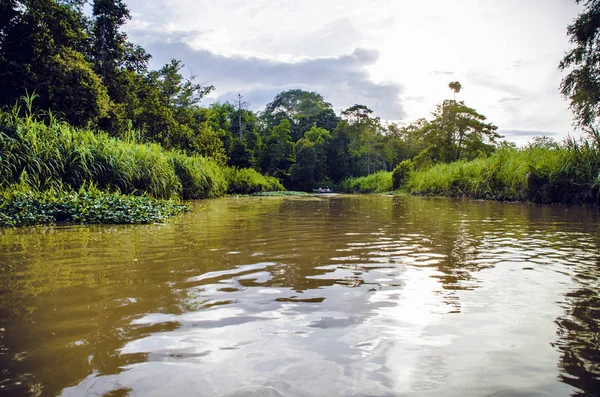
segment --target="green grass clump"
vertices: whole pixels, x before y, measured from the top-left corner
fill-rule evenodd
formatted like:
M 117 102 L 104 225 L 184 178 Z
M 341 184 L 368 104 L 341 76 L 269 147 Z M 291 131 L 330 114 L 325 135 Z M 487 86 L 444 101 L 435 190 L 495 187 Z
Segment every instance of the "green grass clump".
M 174 152 L 171 158 L 175 173 L 181 182 L 182 186 L 182 198 L 187 199 L 210 198 L 219 197 L 224 195 L 228 186 L 224 170 L 218 164 L 211 160 L 201 156 L 189 156 L 179 152 Z
M 77 190 L 58 190 L 51 188 L 43 192 L 36 191 L 22 185 L 16 185 L 0 193 L 0 227 L 10 227 L 29 226 L 41 224 L 53 224 L 62 222 L 81 224 L 144 224 L 164 221 L 168 218 L 179 214 L 187 210 L 186 206 L 172 200 L 158 200 L 147 196 L 125 195 L 115 192 L 101 191 L 94 187 L 82 187 Z
M 273 191 L 284 191 L 285 189 L 277 178 L 270 176 L 265 176 L 256 171 L 257 170 L 247 168 L 241 169 L 234 167 L 229 167 L 225 172 L 228 186 L 227 193 L 232 194 L 248 194 Z
M 377 172 L 363 177 L 353 178 L 349 178 L 343 181 L 340 185 L 340 190 L 349 193 L 380 193 L 387 192 L 392 190 L 392 172 L 379 171 Z

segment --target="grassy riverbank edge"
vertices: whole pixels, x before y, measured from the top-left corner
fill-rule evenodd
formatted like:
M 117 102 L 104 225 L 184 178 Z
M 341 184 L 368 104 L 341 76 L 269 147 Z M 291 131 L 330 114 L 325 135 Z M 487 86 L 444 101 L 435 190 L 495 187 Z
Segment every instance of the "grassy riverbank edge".
M 225 166 L 212 158 L 164 148 L 154 143 L 143 143 L 133 139 L 110 137 L 107 133 L 74 127 L 44 113 L 22 113 L 17 105 L 14 109 L 0 109 L 0 227 L 11 227 L 62 222 L 77 223 L 146 223 L 161 222 L 186 210 L 181 200 L 222 197 L 226 194 L 246 194 L 286 190 L 277 178 L 263 175 L 253 169 L 243 169 Z
M 396 191 L 405 194 L 428 196 L 464 197 L 475 199 L 518 202 L 554 203 L 598 205 L 600 198 L 600 151 L 588 143 L 569 140 L 562 144 L 551 147 L 501 148 L 489 156 L 467 161 L 463 160 L 450 163 L 441 163 L 415 170 L 406 171 L 399 189 L 394 190 L 392 172 L 381 171 L 367 176 L 345 180 L 340 186 L 341 191 L 352 193 L 388 193 Z

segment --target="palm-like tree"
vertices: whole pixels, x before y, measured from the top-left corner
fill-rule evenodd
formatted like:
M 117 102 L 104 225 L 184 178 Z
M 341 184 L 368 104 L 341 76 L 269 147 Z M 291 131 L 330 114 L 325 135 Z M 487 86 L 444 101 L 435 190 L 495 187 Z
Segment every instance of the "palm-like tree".
M 454 101 L 456 101 L 456 94 L 459 93 L 462 87 L 460 83 L 461 82 L 455 81 L 448 83 L 449 88 L 453 91 L 454 97 Z

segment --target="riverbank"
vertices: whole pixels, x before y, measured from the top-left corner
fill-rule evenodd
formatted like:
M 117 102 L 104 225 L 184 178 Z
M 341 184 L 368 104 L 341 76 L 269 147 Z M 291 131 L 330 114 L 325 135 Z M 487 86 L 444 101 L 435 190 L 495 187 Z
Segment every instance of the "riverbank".
M 62 221 L 81 223 L 144 223 L 160 221 L 184 211 L 180 200 L 221 197 L 227 193 L 240 194 L 285 190 L 277 178 L 261 175 L 257 170 L 228 167 L 211 158 L 166 149 L 156 144 L 114 138 L 105 133 L 74 127 L 47 114 L 33 114 L 19 115 L 19 107 L 0 112 L 0 226 L 21 226 Z M 111 214 L 111 205 L 115 212 L 122 211 L 123 215 Z M 86 210 L 100 207 L 93 215 Z
M 600 193 L 600 155 L 599 150 L 586 142 L 567 140 L 563 144 L 544 147 L 530 147 L 521 149 L 509 147 L 499 149 L 488 157 L 483 157 L 468 161 L 459 161 L 451 163 L 441 163 L 408 171 L 403 177 L 400 186 L 393 186 L 393 173 L 381 171 L 368 176 L 346 180 L 340 186 L 342 191 L 360 193 L 377 193 L 397 191 L 418 195 L 465 197 L 480 199 L 506 201 L 527 201 L 539 203 L 560 203 L 598 205 Z

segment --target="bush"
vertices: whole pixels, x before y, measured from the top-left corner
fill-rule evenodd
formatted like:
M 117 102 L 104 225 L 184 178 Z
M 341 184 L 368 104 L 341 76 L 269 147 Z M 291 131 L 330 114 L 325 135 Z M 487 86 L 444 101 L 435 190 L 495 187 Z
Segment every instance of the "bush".
M 231 167 L 226 170 L 227 188 L 227 192 L 230 194 L 247 194 L 272 191 L 284 191 L 285 189 L 281 183 L 277 178 L 270 176 L 265 176 L 253 169 L 247 168 L 240 169 L 235 167 Z
M 409 160 L 404 160 L 397 165 L 394 169 L 392 173 L 392 186 L 393 190 L 397 190 L 401 188 L 405 184 L 413 170 L 413 163 Z
M 363 177 L 353 178 L 349 178 L 343 181 L 340 185 L 340 191 L 351 193 L 380 193 L 392 191 L 392 173 L 385 171 L 379 171 L 377 172 Z

